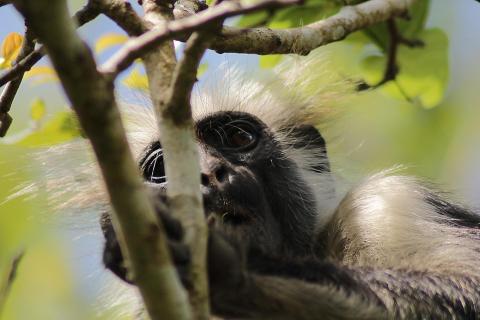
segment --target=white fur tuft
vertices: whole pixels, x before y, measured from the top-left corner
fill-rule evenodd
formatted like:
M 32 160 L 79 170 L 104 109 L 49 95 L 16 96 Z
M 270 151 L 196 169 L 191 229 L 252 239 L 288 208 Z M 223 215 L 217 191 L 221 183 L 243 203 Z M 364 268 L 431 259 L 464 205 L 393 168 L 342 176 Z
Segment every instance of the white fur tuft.
M 328 246 L 332 255 L 347 264 L 375 267 L 424 270 L 453 273 L 457 272 L 474 276 L 480 276 L 480 270 L 478 266 L 480 262 L 480 232 L 476 229 L 471 229 L 456 226 L 454 218 L 440 214 L 434 206 L 425 201 L 426 197 L 433 192 L 413 178 L 404 176 L 390 175 L 388 171 L 371 176 L 349 191 L 338 207 L 331 223 Z

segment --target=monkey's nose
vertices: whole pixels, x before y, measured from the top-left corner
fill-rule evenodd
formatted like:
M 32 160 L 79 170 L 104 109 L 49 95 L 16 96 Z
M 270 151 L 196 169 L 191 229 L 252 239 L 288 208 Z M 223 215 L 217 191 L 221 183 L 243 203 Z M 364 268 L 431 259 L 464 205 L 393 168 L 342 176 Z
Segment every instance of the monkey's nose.
M 219 165 L 214 168 L 208 172 L 202 172 L 201 175 L 201 184 L 206 187 L 212 186 L 219 187 L 220 187 L 228 181 L 228 173 L 227 168 L 223 165 Z

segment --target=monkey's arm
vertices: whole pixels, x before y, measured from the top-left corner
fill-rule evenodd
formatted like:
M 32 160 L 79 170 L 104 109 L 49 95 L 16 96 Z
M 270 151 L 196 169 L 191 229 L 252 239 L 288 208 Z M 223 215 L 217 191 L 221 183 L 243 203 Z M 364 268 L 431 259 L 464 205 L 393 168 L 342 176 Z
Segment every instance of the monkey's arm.
M 333 284 L 325 284 L 321 285 L 294 279 L 290 279 L 272 276 L 264 276 L 252 274 L 244 284 L 233 291 L 225 292 L 221 290 L 213 291 L 211 295 L 213 312 L 222 316 L 261 319 L 303 319 L 307 320 L 318 319 L 379 319 L 384 318 L 384 311 L 374 297 L 371 301 L 358 292 L 348 292 Z
M 301 261 L 282 258 L 270 258 L 257 252 L 255 256 L 249 255 L 251 259 L 243 286 L 233 292 L 231 296 L 220 291 L 221 296 L 212 296 L 213 309 L 221 314 L 256 318 L 293 319 L 423 319 L 427 318 L 444 319 L 478 319 L 479 298 L 480 292 L 477 284 L 478 280 L 464 276 L 445 275 L 418 271 L 392 270 L 379 270 L 368 268 L 349 268 L 314 259 L 305 259 Z M 236 309 L 244 313 L 235 314 Z

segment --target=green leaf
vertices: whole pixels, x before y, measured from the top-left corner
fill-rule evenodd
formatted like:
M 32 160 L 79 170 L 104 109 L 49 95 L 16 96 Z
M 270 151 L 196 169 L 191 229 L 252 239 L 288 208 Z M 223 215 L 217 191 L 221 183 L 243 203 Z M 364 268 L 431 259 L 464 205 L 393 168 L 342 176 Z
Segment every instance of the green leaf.
M 384 52 L 386 52 L 388 47 L 389 39 L 389 34 L 386 23 L 384 22 L 383 22 L 367 28 L 362 31 L 368 38 Z
M 423 30 L 424 29 L 429 10 L 430 0 L 425 0 L 421 1 L 417 1 L 409 11 L 410 15 L 410 20 L 399 19 L 395 19 L 397 29 L 401 36 L 405 37 L 407 39 L 416 39 Z M 386 52 L 390 39 L 390 35 L 385 21 L 365 29 L 362 32 L 383 51 Z
M 237 23 L 237 26 L 240 27 L 245 28 L 258 25 L 258 24 L 266 19 L 269 15 L 267 11 L 258 11 L 260 12 L 256 12 L 242 16 Z
M 34 129 L 19 136 L 15 139 L 14 144 L 24 146 L 32 147 L 49 146 L 70 141 L 81 136 L 81 134 L 77 120 L 73 112 L 69 111 L 63 111 L 55 114 L 51 119 L 38 129 Z
M 374 85 L 378 83 L 382 80 L 386 63 L 386 60 L 384 56 L 374 55 L 376 56 L 369 56 L 362 60 L 360 64 L 360 68 L 362 73 L 362 77 L 364 81 L 370 85 Z
M 33 101 L 30 108 L 30 115 L 32 120 L 37 121 L 41 119 L 45 116 L 46 110 L 45 102 L 41 99 L 37 99 Z
M 260 56 L 259 60 L 259 64 L 261 68 L 271 68 L 278 64 L 281 60 L 283 56 L 284 55 L 263 55 L 265 56 Z
M 402 35 L 407 38 L 415 38 L 424 30 L 429 11 L 430 4 L 430 0 L 423 0 L 421 1 L 416 1 L 409 10 L 410 16 L 410 20 L 400 19 L 396 19 L 398 29 Z
M 399 46 L 397 60 L 399 67 L 399 73 L 394 82 L 390 82 L 382 86 L 382 90 L 392 96 L 401 99 L 407 97 L 425 108 L 431 108 L 436 106 L 442 101 L 448 78 L 448 40 L 445 34 L 439 29 L 430 29 L 422 32 L 418 37 L 425 42 L 425 47 L 421 48 L 411 48 L 404 46 Z M 377 84 L 381 79 L 385 69 L 386 59 L 384 56 L 371 56 L 366 58 L 362 62 L 362 77 L 370 84 Z

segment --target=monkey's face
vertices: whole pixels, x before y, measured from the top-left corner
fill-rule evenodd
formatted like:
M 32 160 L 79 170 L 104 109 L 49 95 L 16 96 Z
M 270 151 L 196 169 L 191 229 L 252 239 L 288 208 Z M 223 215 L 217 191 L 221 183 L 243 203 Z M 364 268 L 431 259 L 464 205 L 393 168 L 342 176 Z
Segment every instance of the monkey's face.
M 225 112 L 202 119 L 196 125 L 201 171 L 201 187 L 208 224 L 212 226 L 236 233 L 246 240 L 262 243 L 269 249 L 276 249 L 283 245 L 280 239 L 284 238 L 281 214 L 277 208 L 280 196 L 282 203 L 290 204 L 287 198 L 291 196 L 291 192 L 285 188 L 293 166 L 282 154 L 282 150 L 267 127 L 258 119 L 248 114 L 235 112 Z M 140 163 L 144 177 L 147 181 L 168 186 L 164 172 L 161 146 L 159 142 L 154 142 L 146 151 Z

